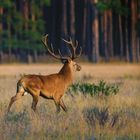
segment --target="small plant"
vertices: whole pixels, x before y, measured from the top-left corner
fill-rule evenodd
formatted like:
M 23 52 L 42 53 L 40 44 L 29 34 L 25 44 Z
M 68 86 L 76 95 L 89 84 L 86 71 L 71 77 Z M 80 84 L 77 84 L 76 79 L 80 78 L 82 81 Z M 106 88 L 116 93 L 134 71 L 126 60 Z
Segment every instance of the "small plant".
M 93 82 L 93 84 L 87 83 L 77 83 L 72 85 L 69 89 L 70 93 L 71 92 L 77 93 L 80 92 L 85 95 L 89 94 L 89 95 L 93 96 L 96 95 L 100 96 L 103 95 L 107 96 L 112 95 L 114 95 L 118 93 L 119 89 L 118 85 L 114 84 L 107 84 L 105 81 L 101 80 L 98 84 L 94 84 Z
M 93 108 L 89 108 L 84 110 L 83 113 L 85 119 L 87 123 L 93 127 L 95 127 L 97 123 L 101 126 L 104 127 L 106 124 L 112 127 L 114 127 L 117 122 L 118 122 L 119 114 L 117 113 L 113 114 L 115 113 L 110 114 L 109 111 L 109 107 L 103 107 L 101 108 L 95 107 Z
M 27 124 L 25 125 L 29 124 L 29 122 L 30 120 L 27 112 L 25 108 L 23 111 L 19 113 L 11 112 L 8 113 L 5 119 L 7 122 L 14 123 L 18 123 L 16 124 L 20 123 Z
M 91 125 L 95 126 L 97 121 L 98 121 L 98 122 L 100 126 L 104 126 L 107 121 L 108 121 L 109 117 L 108 107 L 107 107 L 100 109 L 96 107 L 95 108 L 87 109 L 84 111 L 84 116 L 85 118 L 87 123 Z

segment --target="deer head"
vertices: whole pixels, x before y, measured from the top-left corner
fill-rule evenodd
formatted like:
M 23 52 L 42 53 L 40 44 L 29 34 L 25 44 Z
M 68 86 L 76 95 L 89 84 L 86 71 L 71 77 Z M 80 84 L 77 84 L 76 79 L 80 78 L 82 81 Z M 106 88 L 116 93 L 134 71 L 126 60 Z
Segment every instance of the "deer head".
M 56 59 L 60 60 L 64 65 L 68 64 L 70 68 L 74 71 L 79 71 L 81 70 L 81 66 L 79 65 L 74 61 L 75 59 L 80 57 L 82 52 L 82 48 L 80 46 L 80 49 L 79 54 L 76 54 L 77 49 L 78 45 L 78 41 L 76 40 L 74 43 L 71 38 L 68 40 L 66 40 L 62 38 L 63 41 L 68 45 L 69 53 L 70 55 L 66 57 L 62 56 L 62 54 L 60 50 L 58 50 L 59 55 L 55 55 L 53 46 L 52 43 L 50 47 L 49 48 L 48 41 L 48 34 L 46 35 L 42 38 L 43 45 L 44 44 L 47 49 L 47 50 L 51 56 L 52 56 Z

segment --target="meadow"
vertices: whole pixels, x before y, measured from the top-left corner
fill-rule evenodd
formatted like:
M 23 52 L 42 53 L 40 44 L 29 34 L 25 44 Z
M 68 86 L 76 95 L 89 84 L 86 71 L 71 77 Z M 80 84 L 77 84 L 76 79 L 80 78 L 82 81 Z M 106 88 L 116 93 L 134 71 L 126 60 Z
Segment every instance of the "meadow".
M 76 91 L 77 93 L 71 90 L 67 92 L 63 98 L 68 110 L 67 114 L 63 110 L 58 114 L 56 114 L 56 110 L 54 102 L 51 100 L 47 100 L 40 97 L 39 102 L 37 106 L 38 113 L 36 115 L 31 109 L 32 99 L 30 95 L 25 96 L 13 104 L 11 110 L 7 115 L 7 107 L 11 97 L 16 94 L 16 83 L 20 76 L 24 74 L 48 74 L 58 72 L 62 65 L 56 64 L 47 64 L 25 65 L 16 64 L 10 65 L 1 65 L 0 68 L 0 140 L 139 140 L 140 138 L 140 64 L 92 64 L 84 64 L 83 62 L 81 71 L 75 74 L 75 79 L 74 83 L 93 83 L 98 84 L 100 80 L 104 80 L 106 84 L 115 84 L 118 86 L 119 90 L 116 95 L 112 94 L 108 96 L 97 95 L 84 94 L 80 91 Z

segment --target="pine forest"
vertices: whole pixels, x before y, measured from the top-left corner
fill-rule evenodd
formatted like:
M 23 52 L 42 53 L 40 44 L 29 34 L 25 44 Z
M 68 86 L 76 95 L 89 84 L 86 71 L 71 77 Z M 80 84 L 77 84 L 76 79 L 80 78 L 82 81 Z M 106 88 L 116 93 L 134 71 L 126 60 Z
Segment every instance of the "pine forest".
M 95 63 L 102 62 L 118 61 L 127 62 L 140 62 L 140 0 L 40 0 L 0 0 L 0 63 L 11 62 L 15 61 L 18 62 L 25 62 L 25 63 L 46 61 L 47 53 L 41 42 L 41 39 L 44 34 L 49 34 L 49 42 L 52 43 L 55 49 L 56 53 L 59 48 L 64 55 L 68 53 L 64 43 L 61 38 L 67 39 L 70 37 L 74 40 L 78 41 L 80 46 L 83 48 L 82 55 L 82 59 L 88 61 Z

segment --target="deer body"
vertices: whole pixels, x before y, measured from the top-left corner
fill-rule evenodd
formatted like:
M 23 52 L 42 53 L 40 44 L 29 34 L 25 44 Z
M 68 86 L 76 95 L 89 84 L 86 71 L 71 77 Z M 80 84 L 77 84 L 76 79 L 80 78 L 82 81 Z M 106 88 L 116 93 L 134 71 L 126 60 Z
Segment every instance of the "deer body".
M 38 102 L 39 98 L 39 96 L 41 96 L 47 99 L 53 99 L 56 105 L 57 111 L 58 112 L 60 111 L 60 107 L 65 111 L 67 111 L 67 109 L 62 99 L 62 97 L 64 94 L 69 85 L 72 83 L 73 79 L 73 75 L 74 71 L 80 71 L 81 67 L 75 62 L 71 59 L 67 59 L 67 61 L 65 61 L 63 66 L 59 72 L 55 74 L 45 75 L 26 75 L 21 78 L 17 83 L 17 91 L 16 95 L 12 97 L 8 107 L 8 111 L 10 111 L 10 109 L 13 103 L 20 98 L 28 93 L 33 97 L 32 108 L 35 112 L 36 108 L 36 106 Z
M 27 75 L 23 77 L 19 80 L 18 84 L 23 86 L 24 90 L 27 91 L 31 88 L 35 90 L 39 90 L 39 92 L 38 94 L 47 98 L 54 98 L 57 96 L 55 95 L 61 96 L 61 93 L 62 95 L 70 84 L 71 84 L 73 80 L 72 71 L 68 64 L 64 64 L 64 65 L 60 71 L 59 73 L 44 76 L 42 75 Z

